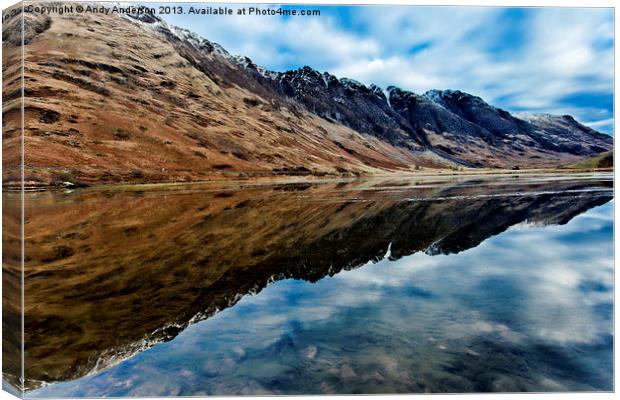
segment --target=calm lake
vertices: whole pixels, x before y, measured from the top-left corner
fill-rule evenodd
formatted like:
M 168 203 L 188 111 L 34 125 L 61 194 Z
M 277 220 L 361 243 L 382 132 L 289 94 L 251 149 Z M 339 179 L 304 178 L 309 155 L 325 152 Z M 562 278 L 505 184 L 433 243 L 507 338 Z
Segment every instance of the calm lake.
M 27 397 L 69 397 L 268 394 L 572 391 L 613 391 L 613 174 L 479 177 L 401 178 L 289 184 L 213 184 L 123 189 L 112 188 L 26 194 L 25 354 Z M 6 193 L 5 205 L 17 199 Z

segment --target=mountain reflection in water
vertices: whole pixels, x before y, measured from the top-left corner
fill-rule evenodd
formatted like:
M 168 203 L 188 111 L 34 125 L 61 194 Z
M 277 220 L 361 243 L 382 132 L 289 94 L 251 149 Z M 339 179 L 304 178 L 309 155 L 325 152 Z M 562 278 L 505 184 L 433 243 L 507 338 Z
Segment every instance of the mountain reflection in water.
M 473 179 L 401 179 L 273 185 L 200 185 L 142 190 L 111 189 L 26 194 L 25 331 L 26 388 L 33 391 L 44 382 L 61 382 L 28 393 L 32 396 L 198 395 L 203 394 L 431 392 L 585 390 L 611 390 L 612 330 L 611 322 L 613 262 L 610 205 L 613 193 L 611 176 L 538 176 Z M 5 281 L 9 280 L 11 266 L 4 263 Z M 15 201 L 11 194 L 4 194 L 5 204 Z M 11 382 L 11 371 L 5 368 L 5 379 Z

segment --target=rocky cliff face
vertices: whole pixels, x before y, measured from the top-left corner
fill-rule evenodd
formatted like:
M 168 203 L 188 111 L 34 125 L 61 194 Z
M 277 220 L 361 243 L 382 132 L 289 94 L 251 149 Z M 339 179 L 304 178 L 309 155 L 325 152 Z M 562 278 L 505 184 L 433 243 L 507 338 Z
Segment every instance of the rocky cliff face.
M 545 151 L 566 153 L 581 156 L 588 156 L 599 153 L 609 146 L 610 137 L 585 126 L 579 123 L 570 116 L 555 116 L 547 114 L 525 114 L 518 118 L 505 111 L 489 105 L 480 98 L 460 91 L 447 90 L 443 91 L 433 90 L 425 92 L 424 96 L 464 119 L 478 126 L 480 130 L 490 133 L 491 144 L 500 141 L 516 146 L 520 146 Z
M 357 131 L 375 136 L 382 140 L 413 150 L 419 150 L 425 143 L 423 137 L 418 135 L 413 131 L 405 118 L 390 107 L 382 90 L 375 86 L 370 88 L 356 81 L 346 78 L 338 79 L 334 76 L 326 72 L 322 74 L 311 68 L 307 66 L 300 69 L 279 74 L 270 73 L 265 75 L 278 91 L 301 102 L 307 109 L 325 119 L 345 125 Z
M 268 71 L 242 56 L 233 56 L 220 46 L 183 29 L 173 27 L 153 15 L 28 15 L 25 21 L 25 126 L 26 176 L 34 185 L 79 180 L 98 183 L 220 179 L 281 175 L 356 175 L 390 171 L 410 172 L 420 167 L 445 168 L 465 167 L 520 168 L 566 165 L 612 148 L 612 138 L 584 126 L 569 117 L 533 116 L 523 119 L 486 104 L 482 99 L 457 91 L 430 91 L 421 96 L 395 87 L 383 89 L 307 68 L 284 72 Z M 13 22 L 17 16 L 4 23 L 3 40 L 5 76 L 4 147 L 11 150 L 19 141 L 19 98 L 20 70 L 13 65 L 21 49 L 14 32 L 21 26 Z M 5 168 L 5 182 L 11 181 L 11 168 Z

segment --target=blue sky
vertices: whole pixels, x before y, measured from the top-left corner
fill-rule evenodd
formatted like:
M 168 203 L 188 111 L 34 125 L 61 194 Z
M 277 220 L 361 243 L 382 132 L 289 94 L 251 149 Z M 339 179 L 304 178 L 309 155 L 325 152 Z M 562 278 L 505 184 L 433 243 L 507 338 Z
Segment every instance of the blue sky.
M 308 65 L 321 71 L 328 71 L 336 76 L 352 78 L 367 84 L 374 83 L 382 87 L 393 85 L 419 93 L 432 89 L 459 89 L 482 97 L 492 104 L 514 112 L 541 112 L 572 115 L 582 122 L 603 132 L 613 134 L 613 10 L 609 8 L 523 8 L 477 7 L 333 6 L 311 7 L 307 6 L 292 7 L 320 9 L 322 15 L 309 17 L 249 16 L 164 16 L 168 22 L 191 30 L 212 41 L 220 44 L 233 54 L 241 54 L 249 57 L 256 63 L 272 70 L 282 71 Z

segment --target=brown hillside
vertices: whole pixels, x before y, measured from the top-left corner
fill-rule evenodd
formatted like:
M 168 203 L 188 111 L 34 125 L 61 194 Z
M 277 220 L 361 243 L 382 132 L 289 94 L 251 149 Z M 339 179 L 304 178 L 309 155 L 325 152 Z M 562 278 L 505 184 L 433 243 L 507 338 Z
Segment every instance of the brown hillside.
M 25 118 L 26 122 L 25 141 L 27 173 L 36 179 L 64 181 L 81 180 L 96 182 L 194 180 L 277 174 L 310 175 L 375 172 L 381 169 L 408 169 L 418 163 L 429 166 L 447 164 L 434 162 L 436 157 L 415 156 L 410 152 L 318 117 L 263 90 L 259 95 L 230 81 L 234 66 L 212 56 L 195 54 L 201 64 L 218 62 L 220 71 L 213 68 L 208 75 L 190 63 L 165 39 L 135 22 L 116 16 L 63 16 L 29 16 L 29 22 L 46 29 L 32 36 L 25 53 Z M 10 123 L 19 119 L 19 76 L 15 56 L 5 58 L 4 68 L 10 72 L 4 90 L 5 102 L 4 118 Z M 19 139 L 15 131 L 6 131 L 7 149 Z M 15 55 L 18 50 L 11 42 L 3 41 L 5 52 Z

